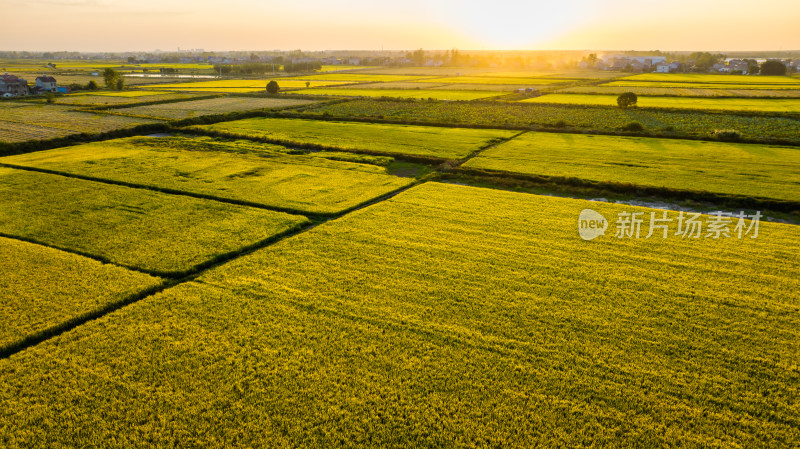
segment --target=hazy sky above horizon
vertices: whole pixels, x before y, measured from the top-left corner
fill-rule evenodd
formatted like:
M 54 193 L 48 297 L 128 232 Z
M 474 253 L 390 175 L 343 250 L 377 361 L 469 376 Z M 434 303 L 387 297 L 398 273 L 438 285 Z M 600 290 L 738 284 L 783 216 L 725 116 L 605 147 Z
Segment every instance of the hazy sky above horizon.
M 362 50 L 443 49 L 577 50 L 586 49 L 609 50 L 793 50 L 800 49 L 800 0 L 672 0 L 610 0 L 508 1 L 474 2 L 451 0 L 368 1 L 364 0 L 307 0 L 288 2 L 244 0 L 6 0 L 11 3 L 0 29 L 0 50 L 64 50 L 87 51 L 168 50 L 195 48 L 210 50 L 311 50 L 344 49 Z

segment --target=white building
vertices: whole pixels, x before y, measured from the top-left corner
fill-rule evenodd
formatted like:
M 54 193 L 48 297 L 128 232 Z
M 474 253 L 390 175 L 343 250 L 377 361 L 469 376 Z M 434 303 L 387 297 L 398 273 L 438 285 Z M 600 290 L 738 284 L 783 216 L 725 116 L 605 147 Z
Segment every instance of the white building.
M 36 78 L 36 86 L 37 90 L 42 91 L 48 92 L 53 92 L 57 91 L 57 83 L 55 78 L 47 75 L 43 75 Z

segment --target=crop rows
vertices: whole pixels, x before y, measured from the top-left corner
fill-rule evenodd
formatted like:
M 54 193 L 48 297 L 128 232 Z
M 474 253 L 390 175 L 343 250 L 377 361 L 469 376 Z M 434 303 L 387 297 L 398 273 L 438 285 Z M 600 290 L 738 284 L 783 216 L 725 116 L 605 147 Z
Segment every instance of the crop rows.
M 266 85 L 272 80 L 267 79 L 263 80 L 226 80 L 194 82 L 152 85 L 146 87 L 149 89 L 161 89 L 175 91 L 191 91 L 232 92 L 247 92 L 266 91 Z M 312 87 L 317 87 L 330 86 L 340 84 L 346 84 L 350 81 L 311 81 L 275 78 L 281 89 L 292 88 L 305 88 L 307 83 Z
M 800 81 L 787 76 L 762 76 L 740 75 L 687 73 L 681 74 L 646 73 L 631 76 L 619 79 L 620 81 L 631 82 L 667 82 L 700 83 L 729 84 L 797 84 L 800 88 Z
M 667 96 L 710 97 L 784 97 L 790 98 L 800 97 L 800 89 L 796 90 L 763 90 L 741 89 L 730 89 L 722 87 L 716 88 L 674 87 L 649 87 L 651 86 L 637 87 L 600 85 L 598 86 L 576 86 L 559 89 L 557 93 L 590 94 L 602 94 L 617 95 L 627 92 L 633 92 L 638 95 Z
M 516 173 L 624 184 L 778 199 L 800 202 L 800 149 L 790 147 L 686 140 L 556 133 L 527 133 L 510 141 L 489 149 L 465 163 L 464 167 Z
M 314 103 L 313 101 L 301 99 L 269 98 L 235 97 L 216 98 L 181 102 L 139 106 L 117 109 L 118 113 L 136 116 L 150 117 L 160 119 L 177 120 L 209 115 L 229 113 L 271 108 L 282 108 Z
M 452 77 L 429 79 L 424 80 L 427 82 L 431 82 L 451 84 L 500 84 L 523 85 L 548 85 L 566 83 L 576 81 L 569 79 L 563 79 L 540 77 L 509 77 L 487 76 L 456 76 Z
M 699 112 L 681 112 L 640 109 L 600 108 L 587 108 L 566 105 L 493 103 L 449 103 L 427 102 L 355 100 L 334 104 L 324 104 L 302 111 L 308 114 L 328 114 L 334 117 L 346 117 L 385 119 L 421 123 L 425 122 L 484 126 L 535 127 L 561 126 L 608 132 L 615 132 L 632 122 L 639 122 L 648 131 L 665 132 L 676 135 L 706 137 L 716 129 L 733 129 L 739 131 L 743 138 L 763 141 L 780 140 L 800 143 L 800 120 L 778 117 L 749 117 L 730 114 L 707 114 Z
M 20 166 L 26 166 L 100 179 L 197 194 L 309 213 L 338 213 L 410 184 L 412 179 L 387 175 L 385 167 L 330 160 L 315 155 L 303 156 L 285 154 L 286 148 L 255 143 L 214 141 L 204 138 L 168 137 L 153 138 L 138 137 L 87 144 L 3 158 L 0 162 Z
M 59 137 L 79 133 L 92 133 L 103 132 L 154 122 L 147 119 L 73 111 L 69 107 L 54 105 L 41 105 L 31 104 L 24 107 L 2 108 L 3 114 L 0 118 L 0 135 L 8 134 L 11 139 L 20 139 L 26 132 L 26 128 L 30 128 L 30 133 L 37 133 L 42 132 L 41 128 L 51 128 L 59 131 L 45 132 L 35 138 Z
M 800 99 L 759 99 L 737 98 L 698 98 L 676 97 L 649 97 L 643 96 L 638 98 L 637 106 L 643 108 L 664 108 L 733 111 L 777 112 L 800 113 Z M 556 104 L 617 106 L 617 95 L 565 94 L 549 94 L 533 98 L 522 100 L 523 103 L 545 103 Z
M 27 338 L 115 302 L 123 300 L 136 293 L 159 284 L 159 280 L 150 276 L 92 260 L 84 257 L 29 243 L 0 237 L 0 297 L 0 351 L 22 342 Z
M 3 199 L 3 206 L 0 210 L 0 233 L 34 241 L 53 247 L 89 255 L 99 259 L 156 273 L 177 273 L 189 271 L 196 267 L 294 228 L 306 222 L 305 218 L 276 212 L 181 196 L 168 195 L 151 191 L 111 185 L 54 175 L 0 167 L 0 195 Z
M 441 100 L 454 100 L 467 101 L 495 97 L 504 93 L 491 90 L 448 90 L 426 89 L 382 89 L 378 88 L 374 89 L 362 88 L 312 88 L 310 89 L 302 89 L 299 93 L 310 95 L 343 96 L 372 97 L 383 97 L 425 99 L 431 98 Z
M 175 100 L 182 99 L 191 99 L 192 95 L 170 93 L 166 92 L 135 92 L 142 95 L 116 95 L 94 94 L 70 95 L 58 98 L 58 104 L 66 104 L 88 106 L 113 105 L 119 105 L 134 104 L 146 102 Z M 131 93 L 136 91 L 127 91 L 124 93 Z
M 608 236 L 584 243 L 576 233 L 578 212 L 590 206 L 609 218 L 626 209 L 645 213 L 646 209 L 439 184 L 424 184 L 378 205 L 359 211 L 212 270 L 194 281 L 163 292 L 0 363 L 0 405 L 6 425 L 0 429 L 0 439 L 10 446 L 81 445 L 103 440 L 108 447 L 142 446 L 154 440 L 164 447 L 177 445 L 308 446 L 421 447 L 684 446 L 791 446 L 797 433 L 800 338 L 797 311 L 798 230 L 793 226 L 762 223 L 759 238 L 742 240 L 620 239 Z
M 501 139 L 513 136 L 513 132 L 501 130 L 485 130 L 397 125 L 291 119 L 255 118 L 193 127 L 191 128 L 208 132 L 220 132 L 236 136 L 262 138 L 290 144 L 316 145 L 344 150 L 359 150 L 387 154 L 399 154 L 444 159 L 457 159 L 466 157 L 476 151 Z

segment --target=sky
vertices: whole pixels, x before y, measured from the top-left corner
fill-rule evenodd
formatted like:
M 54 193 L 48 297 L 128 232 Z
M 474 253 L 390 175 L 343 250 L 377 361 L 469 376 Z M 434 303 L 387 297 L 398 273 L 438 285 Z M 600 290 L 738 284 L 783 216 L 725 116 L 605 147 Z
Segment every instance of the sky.
M 233 50 L 381 50 L 442 49 L 457 48 L 465 50 L 714 50 L 718 51 L 783 50 L 800 50 L 800 1 L 796 0 L 550 0 L 495 0 L 478 2 L 451 0 L 327 0 L 262 1 L 244 0 L 3 0 L 7 5 L 0 30 L 0 50 L 142 51 L 203 48 L 208 51 Z

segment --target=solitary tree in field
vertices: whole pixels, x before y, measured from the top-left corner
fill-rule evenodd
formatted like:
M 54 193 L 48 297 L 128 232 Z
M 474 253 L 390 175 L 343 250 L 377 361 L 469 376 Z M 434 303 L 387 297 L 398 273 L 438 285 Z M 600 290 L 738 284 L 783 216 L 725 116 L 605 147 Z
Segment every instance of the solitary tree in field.
M 278 84 L 274 79 L 267 84 L 266 89 L 269 94 L 277 94 L 280 88 Z
M 310 81 L 306 81 L 305 86 L 306 84 L 306 88 L 309 88 L 310 86 Z
M 619 107 L 624 109 L 637 104 L 638 98 L 636 94 L 632 92 L 626 92 L 622 94 L 617 98 L 617 103 Z
M 87 85 L 86 88 L 88 90 L 96 90 L 99 88 L 98 84 L 94 80 L 90 80 Z
M 124 89 L 124 78 L 120 76 L 120 77 L 117 78 L 116 85 L 116 89 L 121 91 L 122 90 Z
M 786 66 L 782 63 L 778 61 L 766 61 L 761 65 L 761 69 L 760 71 L 761 75 L 782 76 L 786 74 Z
M 115 69 L 110 68 L 106 68 L 103 73 L 103 75 L 106 87 L 112 89 L 116 88 L 117 81 L 120 77 L 119 73 L 114 70 Z

